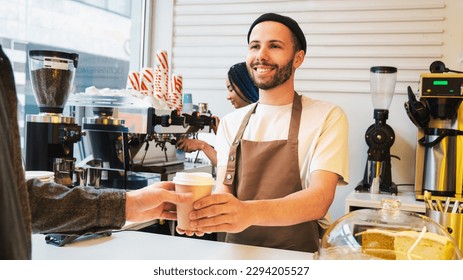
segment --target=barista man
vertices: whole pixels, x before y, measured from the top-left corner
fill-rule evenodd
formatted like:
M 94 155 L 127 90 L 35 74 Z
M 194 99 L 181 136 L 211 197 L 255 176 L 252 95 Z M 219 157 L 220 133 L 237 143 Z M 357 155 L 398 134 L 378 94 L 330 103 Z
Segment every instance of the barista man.
M 257 88 L 249 76 L 245 62 L 240 62 L 230 67 L 226 81 L 226 86 L 228 90 L 227 98 L 236 109 L 246 106 L 257 101 L 259 97 Z M 200 150 L 204 152 L 214 166 L 217 166 L 217 153 L 213 146 L 209 145 L 207 142 L 197 139 L 190 139 L 186 138 L 177 142 L 177 148 L 186 152 L 192 152 Z M 220 121 L 218 117 L 215 117 L 216 123 L 213 129 L 215 134 L 217 134 L 217 128 Z
M 304 61 L 306 49 L 306 40 L 300 27 L 292 18 L 270 13 L 262 15 L 253 22 L 248 33 L 248 54 L 246 60 L 248 70 L 255 84 L 259 89 L 259 102 L 234 111 L 223 118 L 217 135 L 218 167 L 216 193 L 194 203 L 195 210 L 190 213 L 191 225 L 198 228 L 198 236 L 205 232 L 227 232 L 227 242 L 310 252 L 318 250 L 320 237 L 317 221 L 325 216 L 333 200 L 337 184 L 348 182 L 348 122 L 345 114 L 338 106 L 297 94 L 294 89 L 294 74 Z M 186 232 L 189 236 L 194 232 Z

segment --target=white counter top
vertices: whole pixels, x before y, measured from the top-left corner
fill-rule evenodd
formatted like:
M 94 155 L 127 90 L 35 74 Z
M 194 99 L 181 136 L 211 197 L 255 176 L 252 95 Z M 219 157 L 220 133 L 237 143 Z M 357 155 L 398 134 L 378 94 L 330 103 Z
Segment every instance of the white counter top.
M 122 259 L 126 260 L 135 259 L 141 260 L 145 259 L 152 260 L 194 260 L 206 259 L 215 260 L 266 260 L 270 259 L 279 260 L 295 259 L 302 260 L 311 260 L 314 254 L 293 251 L 243 245 L 173 236 L 135 231 L 123 231 L 115 232 L 110 236 L 77 241 L 62 247 L 52 245 L 45 243 L 45 235 L 35 234 L 32 237 L 32 260 L 92 260 L 96 259 L 105 260 L 113 260 Z
M 400 192 L 395 196 L 386 193 L 376 194 L 372 194 L 368 192 L 357 192 L 354 190 L 346 197 L 345 204 L 345 213 L 351 212 L 351 211 L 364 208 L 379 209 L 381 208 L 381 199 L 396 199 L 400 200 L 401 204 L 400 210 L 408 211 L 425 214 L 425 206 L 423 201 L 417 201 L 415 197 L 415 192 L 411 191 Z

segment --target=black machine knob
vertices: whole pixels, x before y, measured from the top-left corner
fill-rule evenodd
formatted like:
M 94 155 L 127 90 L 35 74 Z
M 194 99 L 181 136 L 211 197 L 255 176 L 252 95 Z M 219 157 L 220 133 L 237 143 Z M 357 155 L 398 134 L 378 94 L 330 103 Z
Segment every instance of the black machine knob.
M 186 125 L 185 116 L 181 114 L 182 113 L 178 110 L 173 110 L 171 113 L 171 125 L 181 125 L 185 127 L 186 127 Z
M 365 137 L 366 142 L 369 148 L 368 151 L 368 160 L 379 161 L 390 161 L 390 150 L 395 140 L 395 134 L 393 130 L 389 125 L 385 124 L 380 125 L 374 124 L 369 127 L 366 132 Z
M 188 125 L 196 127 L 201 129 L 202 128 L 204 127 L 204 121 L 202 117 L 201 119 L 201 115 L 199 112 L 195 111 L 190 115 L 186 114 L 182 114 L 185 116 L 186 122 Z
M 171 122 L 171 117 L 168 115 L 162 115 L 160 118 L 160 125 L 164 127 L 166 127 L 170 126 Z
M 171 125 L 172 121 L 172 119 L 170 115 L 166 115 L 156 116 L 155 114 L 154 119 L 154 125 L 161 125 L 163 127 L 167 127 Z
M 393 144 L 395 140 L 395 134 L 393 130 L 390 126 L 386 124 L 380 125 L 372 124 L 367 130 L 365 135 L 365 139 L 367 144 L 370 148 L 377 149 L 389 149 Z

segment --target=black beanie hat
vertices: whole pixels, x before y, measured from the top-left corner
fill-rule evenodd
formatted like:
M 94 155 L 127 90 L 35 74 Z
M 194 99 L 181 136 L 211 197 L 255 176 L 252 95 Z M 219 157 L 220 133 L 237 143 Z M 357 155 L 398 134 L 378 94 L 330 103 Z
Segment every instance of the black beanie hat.
M 228 78 L 231 85 L 234 90 L 239 97 L 244 101 L 248 103 L 252 103 L 256 102 L 259 98 L 259 94 L 258 89 L 254 84 L 251 79 L 248 73 L 245 62 L 241 62 L 234 65 L 229 69 L 228 74 Z M 243 95 L 234 88 L 234 85 L 239 88 L 239 89 Z
M 307 49 L 307 45 L 305 36 L 303 32 L 296 21 L 289 17 L 273 13 L 266 13 L 257 18 L 252 24 L 248 32 L 247 39 L 247 40 L 249 44 L 250 35 L 254 27 L 259 23 L 266 21 L 273 21 L 278 22 L 284 25 L 290 29 L 296 37 L 301 45 L 301 49 L 306 53 Z

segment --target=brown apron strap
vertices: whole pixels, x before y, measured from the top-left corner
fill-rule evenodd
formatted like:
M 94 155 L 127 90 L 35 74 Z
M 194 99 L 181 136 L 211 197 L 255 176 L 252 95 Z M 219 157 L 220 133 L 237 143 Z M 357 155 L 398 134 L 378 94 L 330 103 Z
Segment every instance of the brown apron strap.
M 294 143 L 298 142 L 298 137 L 299 133 L 300 123 L 302 111 L 302 105 L 301 96 L 299 95 L 295 92 L 294 94 L 292 110 L 291 119 L 290 125 L 288 133 L 288 142 L 290 142 Z
M 236 160 L 238 152 L 238 148 L 246 127 L 249 121 L 252 114 L 255 113 L 258 103 L 256 103 L 247 113 L 244 118 L 232 144 L 230 148 L 227 166 L 226 172 L 223 184 L 228 186 L 232 186 L 235 178 L 236 170 Z

